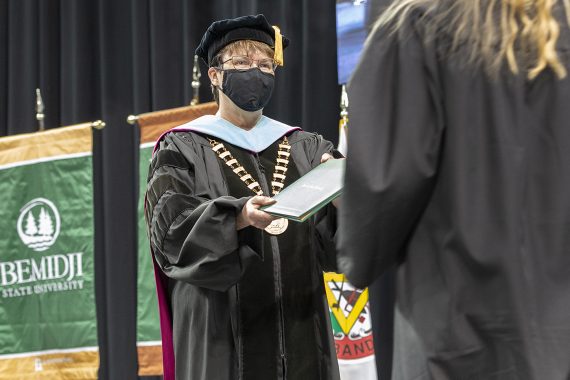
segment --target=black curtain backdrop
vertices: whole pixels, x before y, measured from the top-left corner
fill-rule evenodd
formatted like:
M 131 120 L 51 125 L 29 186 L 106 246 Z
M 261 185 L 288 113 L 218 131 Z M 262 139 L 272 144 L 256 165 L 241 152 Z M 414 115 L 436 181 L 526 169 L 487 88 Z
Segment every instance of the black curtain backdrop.
M 102 119 L 108 124 L 104 130 L 94 132 L 94 168 L 96 300 L 101 363 L 99 379 L 137 379 L 136 330 L 137 218 L 138 180 L 138 129 L 126 123 L 127 115 L 187 105 L 192 97 L 191 83 L 194 50 L 208 25 L 215 20 L 263 12 L 271 23 L 278 25 L 291 42 L 285 53 L 285 66 L 277 72 L 276 88 L 265 114 L 278 120 L 320 133 L 337 143 L 340 88 L 337 83 L 335 0 L 0 0 L 0 136 L 37 131 L 35 116 L 35 88 L 41 89 L 46 109 L 45 126 L 49 128 Z M 387 277 L 371 288 L 371 302 L 374 316 L 380 380 L 388 379 L 391 365 L 391 313 L 384 314 L 385 308 L 391 308 L 394 281 Z M 205 67 L 202 63 L 201 102 L 212 100 Z M 374 13 L 389 0 L 371 0 Z

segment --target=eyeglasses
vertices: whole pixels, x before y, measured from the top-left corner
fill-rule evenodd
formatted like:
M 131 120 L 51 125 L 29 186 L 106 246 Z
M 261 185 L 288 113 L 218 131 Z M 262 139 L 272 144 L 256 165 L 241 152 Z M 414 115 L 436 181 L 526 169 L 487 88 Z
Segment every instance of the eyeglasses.
M 225 61 L 221 62 L 221 66 L 230 61 L 234 69 L 239 70 L 247 70 L 251 68 L 253 63 L 256 62 L 258 67 L 262 72 L 269 73 L 274 73 L 277 67 L 277 65 L 273 59 L 269 58 L 265 58 L 257 60 L 254 60 L 249 57 L 245 56 L 233 56 Z

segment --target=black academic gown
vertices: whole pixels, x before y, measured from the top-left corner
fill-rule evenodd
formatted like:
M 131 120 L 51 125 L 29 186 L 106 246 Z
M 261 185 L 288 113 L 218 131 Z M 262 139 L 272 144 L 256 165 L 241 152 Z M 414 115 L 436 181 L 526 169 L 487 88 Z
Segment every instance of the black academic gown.
M 350 126 L 346 180 L 339 224 L 339 267 L 354 285 L 365 286 L 391 267 L 397 265 L 397 317 L 395 340 L 401 339 L 415 346 L 399 347 L 395 354 L 408 355 L 408 362 L 394 368 L 398 379 L 475 380 L 569 380 L 570 371 L 570 79 L 558 80 L 549 69 L 533 81 L 502 71 L 496 80 L 489 79 L 483 70 L 460 64 L 461 54 L 442 56 L 447 38 L 424 41 L 425 20 L 419 10 L 412 13 L 403 28 L 396 34 L 378 28 L 371 36 L 348 88 L 350 103 Z M 568 27 L 563 27 L 559 46 L 565 60 L 570 50 Z
M 155 260 L 168 279 L 168 297 L 172 318 L 176 379 L 202 380 L 315 379 L 338 379 L 338 369 L 321 271 L 337 269 L 333 239 L 336 229 L 336 213 L 331 206 L 307 223 L 290 223 L 285 234 L 273 236 L 252 227 L 236 232 L 236 216 L 252 193 L 238 177 L 215 155 L 206 137 L 193 132 L 175 132 L 167 135 L 161 142 L 151 164 L 147 194 L 147 218 L 150 222 L 150 236 Z M 321 155 L 332 150 L 332 145 L 317 135 L 304 132 L 293 132 L 289 137 L 291 156 L 285 186 L 319 164 Z M 266 195 L 273 171 L 279 140 L 262 152 L 255 154 L 225 143 L 232 154 L 261 185 Z

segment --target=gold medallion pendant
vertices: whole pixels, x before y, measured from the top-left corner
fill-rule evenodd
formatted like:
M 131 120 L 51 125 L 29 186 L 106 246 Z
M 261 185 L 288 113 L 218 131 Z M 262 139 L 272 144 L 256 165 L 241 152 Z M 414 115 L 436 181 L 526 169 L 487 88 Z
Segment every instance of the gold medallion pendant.
M 224 144 L 213 139 L 209 139 L 212 149 L 218 156 L 240 179 L 250 190 L 257 195 L 264 195 L 263 191 L 259 183 L 245 169 L 224 145 Z M 279 145 L 273 174 L 271 184 L 272 196 L 277 195 L 284 187 L 289 161 L 291 147 L 286 136 L 284 136 L 282 141 Z M 279 235 L 285 232 L 288 227 L 288 220 L 284 218 L 280 218 L 271 222 L 264 230 L 271 235 Z
M 287 230 L 288 226 L 288 220 L 284 218 L 280 218 L 271 222 L 265 229 L 266 232 L 273 235 L 279 235 L 283 233 Z

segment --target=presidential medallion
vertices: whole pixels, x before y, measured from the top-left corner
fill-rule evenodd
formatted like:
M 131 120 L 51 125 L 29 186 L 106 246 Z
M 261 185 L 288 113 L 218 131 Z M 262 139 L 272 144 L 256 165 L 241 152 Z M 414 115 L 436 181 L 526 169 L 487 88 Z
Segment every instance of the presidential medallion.
M 280 218 L 271 222 L 271 224 L 265 228 L 266 232 L 272 235 L 279 235 L 283 233 L 287 230 L 288 226 L 288 220 L 284 218 Z

